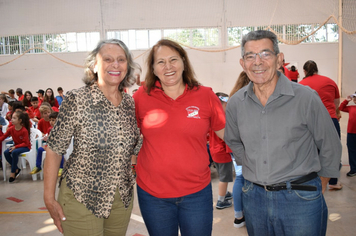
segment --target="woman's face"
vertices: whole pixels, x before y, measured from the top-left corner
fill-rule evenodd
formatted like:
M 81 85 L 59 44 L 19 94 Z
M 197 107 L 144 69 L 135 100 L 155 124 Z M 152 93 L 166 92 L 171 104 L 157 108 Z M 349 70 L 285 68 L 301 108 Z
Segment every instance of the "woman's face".
M 47 88 L 46 93 L 47 97 L 51 97 L 53 93 L 52 90 L 48 89 Z
M 119 46 L 115 44 L 105 44 L 100 50 L 96 57 L 96 62 L 94 67 L 94 71 L 96 71 L 98 76 L 98 84 L 104 86 L 113 86 L 118 87 L 125 77 L 127 73 L 128 62 L 127 61 L 126 55 L 123 49 Z
M 26 93 L 25 95 L 27 100 L 30 101 L 32 96 L 30 95 L 32 94 Z
M 161 83 L 163 88 L 176 85 L 183 82 L 183 78 L 182 76 L 184 68 L 184 64 L 182 59 L 177 51 L 169 47 L 165 46 L 160 46 L 154 54 L 154 62 L 153 67 L 154 73 L 159 79 Z

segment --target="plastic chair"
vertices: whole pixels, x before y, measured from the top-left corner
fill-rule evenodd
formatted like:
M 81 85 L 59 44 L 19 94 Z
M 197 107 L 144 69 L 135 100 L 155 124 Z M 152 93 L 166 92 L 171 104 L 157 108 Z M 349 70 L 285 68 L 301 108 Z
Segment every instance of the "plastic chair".
M 7 163 L 6 159 L 4 155 L 4 151 L 5 151 L 7 147 L 6 144 L 8 142 L 13 140 L 11 139 L 13 138 L 9 137 L 3 141 L 2 144 L 2 151 L 1 156 L 2 154 L 2 159 L 3 173 L 4 181 L 6 181 L 6 173 Z
M 38 140 L 38 145 L 39 147 L 42 146 L 42 132 L 39 130 L 35 128 L 31 128 L 30 140 L 31 142 L 31 150 L 28 152 L 21 153 L 19 157 L 22 159 L 22 163 L 25 167 L 26 165 L 26 164 L 24 160 L 26 160 L 30 163 L 29 164 L 31 171 L 36 165 L 36 159 L 37 149 L 36 145 Z M 33 181 L 37 180 L 37 174 L 33 174 L 32 177 Z
M 2 132 L 5 133 L 9 124 L 9 121 L 6 119 L 5 118 L 6 125 L 3 125 L 2 128 Z

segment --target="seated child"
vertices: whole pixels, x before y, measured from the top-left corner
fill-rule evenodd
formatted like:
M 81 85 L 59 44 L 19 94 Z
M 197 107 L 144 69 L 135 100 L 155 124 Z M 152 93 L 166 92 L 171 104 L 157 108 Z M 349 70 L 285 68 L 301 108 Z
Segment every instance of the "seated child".
M 32 106 L 28 108 L 34 113 L 34 118 L 32 120 L 37 123 L 38 123 L 41 118 L 41 114 L 39 110 L 39 102 L 37 97 L 32 97 L 31 100 L 31 104 Z
M 28 114 L 20 111 L 16 111 L 12 116 L 12 121 L 13 126 L 8 129 L 5 134 L 0 137 L 0 142 L 4 141 L 7 137 L 11 136 L 15 145 L 11 147 L 4 151 L 4 155 L 7 161 L 11 166 L 11 172 L 9 180 L 10 183 L 16 179 L 20 173 L 21 169 L 19 169 L 17 165 L 18 163 L 18 158 L 20 154 L 26 152 L 30 151 L 31 147 L 30 138 L 30 124 Z
M 39 147 L 37 152 L 36 165 L 30 173 L 31 174 L 35 174 L 41 171 L 42 170 L 41 165 L 42 167 L 42 155 L 45 150 L 47 146 L 47 145 L 42 146 L 44 147 Z M 51 127 L 49 127 L 43 139 L 45 141 L 47 141 L 50 131 L 53 127 L 55 123 L 56 119 L 58 115 L 58 112 L 52 112 L 49 116 L 49 120 Z M 60 177 L 63 171 L 63 168 L 64 158 L 62 155 L 62 160 L 60 166 L 59 172 L 58 173 L 58 177 Z
M 39 110 L 41 114 L 41 118 L 38 122 L 37 126 L 38 130 L 40 130 L 41 131 L 43 135 L 47 134 L 48 130 L 51 126 L 49 120 L 49 116 L 53 111 L 50 106 L 49 103 L 45 102 L 42 102 L 41 106 L 40 106 Z
M 13 103 L 15 102 L 12 101 L 8 103 L 8 110 L 9 110 L 6 115 L 6 119 L 9 121 L 11 121 L 13 110 Z

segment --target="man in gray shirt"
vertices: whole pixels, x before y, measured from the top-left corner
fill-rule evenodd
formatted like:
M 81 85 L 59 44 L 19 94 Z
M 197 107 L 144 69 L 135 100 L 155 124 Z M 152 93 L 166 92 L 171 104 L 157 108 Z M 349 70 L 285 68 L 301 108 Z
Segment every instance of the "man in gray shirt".
M 322 193 L 325 189 L 330 177 L 339 177 L 339 167 L 342 147 L 336 131 L 328 113 L 316 92 L 307 87 L 291 82 L 276 69 L 282 65 L 284 56 L 279 50 L 277 36 L 270 31 L 252 31 L 244 37 L 241 44 L 242 58 L 239 62 L 252 82 L 240 90 L 229 100 L 226 111 L 225 143 L 232 149 L 236 160 L 242 163 L 245 182 L 243 189 L 243 206 L 249 235 L 325 235 L 328 215 L 326 204 Z

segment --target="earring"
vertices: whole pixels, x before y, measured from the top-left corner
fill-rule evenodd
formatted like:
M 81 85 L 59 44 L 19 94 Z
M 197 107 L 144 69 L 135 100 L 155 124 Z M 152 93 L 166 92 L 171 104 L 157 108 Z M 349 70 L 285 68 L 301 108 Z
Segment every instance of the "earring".
M 95 75 L 97 72 L 97 67 L 96 68 L 95 66 L 93 71 Z

